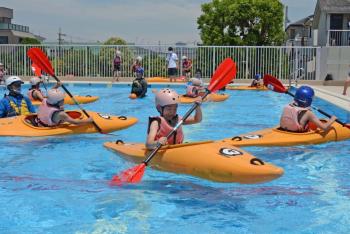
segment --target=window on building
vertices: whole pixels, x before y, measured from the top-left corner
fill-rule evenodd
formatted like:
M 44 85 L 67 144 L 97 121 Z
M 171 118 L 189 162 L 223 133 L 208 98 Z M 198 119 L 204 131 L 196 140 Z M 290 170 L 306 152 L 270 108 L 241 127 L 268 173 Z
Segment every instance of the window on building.
M 0 36 L 0 44 L 8 44 L 8 37 L 6 36 Z
M 296 35 L 296 30 L 294 29 L 290 29 L 290 39 L 294 39 Z

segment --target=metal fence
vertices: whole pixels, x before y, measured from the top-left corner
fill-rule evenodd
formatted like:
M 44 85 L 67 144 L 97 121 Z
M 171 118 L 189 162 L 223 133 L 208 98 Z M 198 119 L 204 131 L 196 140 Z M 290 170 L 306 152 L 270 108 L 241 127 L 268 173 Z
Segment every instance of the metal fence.
M 168 46 L 130 45 L 122 46 L 98 45 L 0 45 L 0 60 L 8 70 L 8 74 L 23 76 L 29 76 L 33 75 L 31 69 L 31 62 L 25 53 L 32 47 L 40 47 L 48 56 L 58 76 L 101 77 L 113 77 L 113 60 L 117 49 L 122 53 L 121 75 L 124 77 L 132 77 L 131 65 L 137 56 L 141 56 L 146 77 L 162 76 L 166 76 L 167 70 L 167 65 L 166 58 Z M 215 69 L 225 57 L 230 57 L 237 63 L 237 75 L 236 79 L 252 79 L 256 73 L 264 74 L 268 73 L 273 75 L 282 79 L 287 79 L 291 76 L 295 79 L 298 75 L 295 71 L 303 68 L 305 74 L 301 79 L 310 80 L 315 80 L 317 61 L 316 57 L 317 47 L 258 47 L 214 46 L 180 47 L 173 46 L 174 52 L 178 55 L 179 61 L 179 75 L 182 75 L 181 59 L 183 55 L 192 60 L 193 66 L 192 75 L 197 68 L 201 70 L 203 78 L 209 78 Z
M 350 30 L 328 30 L 327 35 L 327 46 L 350 46 Z

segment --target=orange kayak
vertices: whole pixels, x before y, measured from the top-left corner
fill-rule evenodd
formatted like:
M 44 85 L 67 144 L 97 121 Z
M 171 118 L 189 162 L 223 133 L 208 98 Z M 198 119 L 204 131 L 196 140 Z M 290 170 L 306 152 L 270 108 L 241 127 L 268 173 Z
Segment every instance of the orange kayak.
M 150 77 L 145 79 L 149 83 L 157 83 L 170 82 L 170 79 L 166 77 Z M 175 82 L 182 83 L 186 82 L 185 77 L 183 76 L 179 77 L 177 77 L 175 78 Z M 174 78 L 173 81 L 174 83 Z
M 252 87 L 250 86 L 226 86 L 226 89 L 229 90 L 251 90 L 262 91 L 266 91 L 269 89 L 265 86 Z
M 221 102 L 226 100 L 230 97 L 229 96 L 228 94 L 214 93 L 210 93 L 204 100 L 203 102 Z M 201 99 L 201 97 L 191 98 L 193 97 L 188 97 L 184 95 L 181 95 L 180 98 L 180 103 L 184 103 L 187 104 L 192 103 L 196 101 L 200 101 Z
M 238 148 L 234 147 L 230 144 L 217 141 L 204 141 L 202 142 L 197 142 L 173 145 L 165 146 L 161 148 L 150 162 L 149 166 L 158 170 L 190 175 L 218 182 L 225 182 L 229 183 L 233 182 L 246 184 L 267 182 L 276 179 L 283 175 L 283 169 L 263 161 Z M 103 145 L 120 156 L 130 161 L 137 163 L 141 163 L 149 153 L 144 144 L 138 143 L 131 143 L 129 144 L 119 141 L 115 142 L 108 142 Z
M 60 125 L 56 127 L 39 127 L 35 124 L 35 120 L 36 114 L 25 116 L 24 115 L 0 119 L 0 136 L 17 136 L 36 137 L 41 136 L 64 135 L 77 134 L 94 133 L 99 132 L 92 123 L 84 125 L 76 125 L 65 123 Z M 137 122 L 137 118 L 132 117 L 118 116 L 110 116 L 88 111 L 88 114 L 93 118 L 95 122 L 102 130 L 105 133 L 111 132 L 127 128 L 133 125 Z M 76 119 L 85 119 L 87 118 L 82 112 L 78 111 L 66 111 L 67 114 Z
M 86 95 L 87 96 L 74 95 L 75 100 L 80 104 L 84 104 L 94 102 L 98 100 L 99 98 L 98 96 L 94 96 Z M 64 99 L 64 104 L 73 105 L 75 104 L 73 100 L 70 96 L 66 95 Z M 32 104 L 37 106 L 38 105 L 42 104 L 41 103 L 40 101 L 32 101 Z
M 245 134 L 238 135 L 231 138 L 224 139 L 223 142 L 228 143 L 235 146 L 293 146 L 297 145 L 318 144 L 324 143 L 332 141 L 338 141 L 345 140 L 350 138 L 350 128 L 344 127 L 338 122 L 333 123 L 331 129 L 327 132 L 322 131 L 324 130 L 317 129 L 302 133 L 291 132 L 282 130 L 277 127 L 265 129 L 258 131 Z

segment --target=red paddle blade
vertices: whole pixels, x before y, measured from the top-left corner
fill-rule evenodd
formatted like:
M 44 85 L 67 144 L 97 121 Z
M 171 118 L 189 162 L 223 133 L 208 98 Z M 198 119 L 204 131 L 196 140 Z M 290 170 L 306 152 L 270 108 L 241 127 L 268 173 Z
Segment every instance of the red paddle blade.
M 41 77 L 42 76 L 41 69 L 34 63 L 32 63 L 31 68 L 33 72 L 36 76 Z
M 236 65 L 234 61 L 230 58 L 226 58 L 219 66 L 216 70 L 212 77 L 209 85 L 208 88 L 211 92 L 214 92 L 224 87 L 225 86 L 235 78 L 236 74 Z
M 144 163 L 141 164 L 136 166 L 132 168 L 126 170 L 122 172 L 118 175 L 113 176 L 113 177 L 110 183 L 112 185 L 116 185 L 121 186 L 122 184 L 129 183 L 139 183 L 142 179 L 145 170 L 146 164 Z
M 269 89 L 276 92 L 282 93 L 286 93 L 287 91 L 286 89 L 280 81 L 275 77 L 271 75 L 267 74 L 265 74 L 263 78 L 264 85 Z
M 27 53 L 28 57 L 32 60 L 33 63 L 37 65 L 40 69 L 44 71 L 51 76 L 54 76 L 54 71 L 52 66 L 48 58 L 41 49 L 37 48 L 30 48 Z

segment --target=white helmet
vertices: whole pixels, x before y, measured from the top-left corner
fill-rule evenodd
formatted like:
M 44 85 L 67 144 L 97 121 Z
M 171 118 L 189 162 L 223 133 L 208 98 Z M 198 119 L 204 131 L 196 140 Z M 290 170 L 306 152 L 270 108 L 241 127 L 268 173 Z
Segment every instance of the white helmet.
M 33 86 L 37 85 L 38 83 L 42 82 L 40 78 L 38 77 L 32 77 L 30 80 L 30 84 Z
M 116 53 L 116 55 L 121 55 L 121 51 L 117 50 Z
M 141 56 L 137 56 L 136 59 L 137 61 L 141 62 L 142 61 L 142 57 Z
M 47 103 L 52 105 L 56 105 L 59 102 L 63 100 L 64 100 L 65 94 L 61 91 L 58 89 L 52 89 L 48 91 L 47 99 Z
M 156 107 L 159 106 L 163 107 L 168 105 L 177 104 L 178 104 L 179 100 L 179 95 L 174 90 L 167 88 L 163 88 L 165 89 L 162 89 L 156 94 L 155 99 Z
M 7 78 L 5 82 L 6 87 L 7 86 L 11 86 L 10 85 L 16 82 L 21 82 L 21 84 L 25 83 L 21 80 L 21 78 L 17 76 L 11 76 Z
M 186 56 L 182 56 L 182 60 L 184 60 L 188 58 Z

